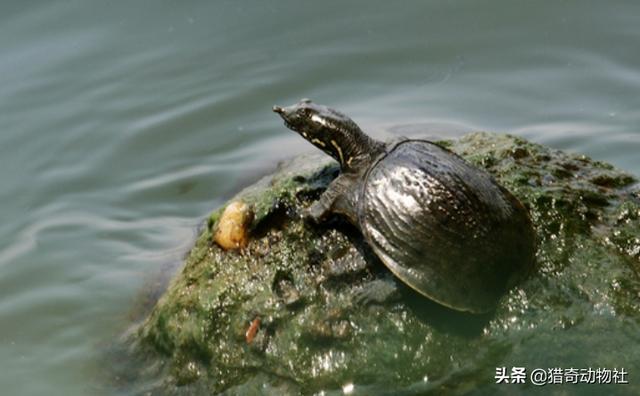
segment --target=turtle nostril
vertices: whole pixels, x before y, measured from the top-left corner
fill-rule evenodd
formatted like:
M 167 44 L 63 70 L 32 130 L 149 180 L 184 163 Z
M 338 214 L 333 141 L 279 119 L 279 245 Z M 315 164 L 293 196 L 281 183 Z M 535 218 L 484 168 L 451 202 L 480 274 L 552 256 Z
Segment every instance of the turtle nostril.
M 284 113 L 282 112 L 284 112 L 282 108 L 278 106 L 273 106 L 272 110 L 277 113 L 282 114 Z

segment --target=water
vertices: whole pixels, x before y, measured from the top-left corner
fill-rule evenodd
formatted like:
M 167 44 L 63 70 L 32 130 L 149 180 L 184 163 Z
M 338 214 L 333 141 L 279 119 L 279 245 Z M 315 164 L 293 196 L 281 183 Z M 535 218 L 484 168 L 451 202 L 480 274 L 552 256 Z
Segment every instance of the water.
M 587 154 L 640 175 L 640 58 L 637 2 L 558 1 L 534 2 L 506 0 L 467 2 L 350 2 L 326 1 L 303 5 L 299 2 L 222 1 L 210 2 L 34 2 L 4 1 L 0 7 L 0 336 L 0 388 L 5 395 L 80 395 L 110 393 L 104 384 L 102 351 L 129 327 L 140 311 L 141 300 L 163 275 L 175 270 L 192 243 L 202 219 L 231 193 L 272 168 L 277 160 L 312 148 L 285 128 L 269 108 L 307 97 L 345 111 L 375 135 L 386 126 L 410 123 L 427 123 L 457 130 L 490 130 L 514 133 L 546 145 Z

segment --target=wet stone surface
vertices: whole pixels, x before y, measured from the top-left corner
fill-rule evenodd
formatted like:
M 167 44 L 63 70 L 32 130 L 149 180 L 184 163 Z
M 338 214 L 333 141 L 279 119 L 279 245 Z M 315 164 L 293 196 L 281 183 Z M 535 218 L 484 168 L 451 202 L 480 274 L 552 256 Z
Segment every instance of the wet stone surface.
M 640 373 L 640 197 L 633 177 L 607 164 L 537 145 L 512 136 L 479 133 L 440 143 L 489 172 L 529 208 L 539 241 L 536 270 L 529 278 L 505 295 L 494 312 L 484 315 L 461 314 L 435 304 L 397 282 L 371 252 L 356 229 L 335 218 L 320 226 L 305 224 L 300 214 L 337 174 L 337 165 L 322 155 L 305 156 L 284 163 L 270 176 L 241 192 L 229 202 L 243 200 L 253 211 L 247 246 L 235 251 L 224 251 L 211 240 L 224 207 L 214 212 L 182 268 L 144 323 L 126 339 L 133 362 L 129 386 L 159 394 L 196 394 L 200 392 L 234 394 L 342 394 L 345 386 L 353 385 L 353 394 L 469 394 L 519 394 L 537 390 L 547 394 L 640 393 L 640 381 L 631 380 Z M 535 388 L 531 384 L 506 386 L 495 384 L 496 366 L 533 368 L 572 367 L 624 367 L 631 375 L 629 385 L 578 385 Z

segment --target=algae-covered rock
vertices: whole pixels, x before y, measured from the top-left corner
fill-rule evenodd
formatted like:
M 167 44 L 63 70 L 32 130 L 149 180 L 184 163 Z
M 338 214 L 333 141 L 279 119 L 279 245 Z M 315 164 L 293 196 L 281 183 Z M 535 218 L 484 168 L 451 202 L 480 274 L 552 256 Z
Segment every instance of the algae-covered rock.
M 145 390 L 173 394 L 212 393 L 241 394 L 443 394 L 519 394 L 538 390 L 545 393 L 640 394 L 640 291 L 640 195 L 632 189 L 636 179 L 604 163 L 554 150 L 511 136 L 479 133 L 440 143 L 490 172 L 529 208 L 539 241 L 536 272 L 503 297 L 495 312 L 482 316 L 457 313 L 427 300 L 395 280 L 365 244 L 358 231 L 337 217 L 322 226 L 305 223 L 300 214 L 338 173 L 337 165 L 322 155 L 301 157 L 284 163 L 272 174 L 235 196 L 230 202 L 243 201 L 254 214 L 248 227 L 249 243 L 239 251 L 224 251 L 213 242 L 212 235 L 224 207 L 214 212 L 191 252 L 184 267 L 137 332 L 135 350 L 144 360 L 139 376 L 156 379 Z M 557 369 L 613 369 L 629 384 L 550 384 L 543 388 L 532 385 L 529 376 L 534 369 Z M 496 372 L 503 367 L 509 375 L 513 366 L 526 368 L 525 384 L 496 384 Z M 380 299 L 363 298 L 374 290 Z

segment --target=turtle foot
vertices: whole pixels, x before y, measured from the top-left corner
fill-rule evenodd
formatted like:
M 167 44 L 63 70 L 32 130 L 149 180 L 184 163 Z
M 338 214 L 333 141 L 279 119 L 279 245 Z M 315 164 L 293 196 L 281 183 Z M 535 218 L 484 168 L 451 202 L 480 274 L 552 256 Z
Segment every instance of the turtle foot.
M 317 224 L 322 222 L 327 212 L 327 210 L 319 202 L 315 202 L 309 207 L 303 211 L 303 218 L 307 221 Z
M 384 277 L 386 278 L 377 279 L 367 283 L 360 289 L 354 293 L 354 300 L 356 304 L 365 306 L 372 304 L 383 304 L 392 302 L 400 299 L 400 291 L 394 279 L 390 277 Z

